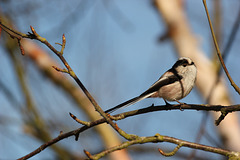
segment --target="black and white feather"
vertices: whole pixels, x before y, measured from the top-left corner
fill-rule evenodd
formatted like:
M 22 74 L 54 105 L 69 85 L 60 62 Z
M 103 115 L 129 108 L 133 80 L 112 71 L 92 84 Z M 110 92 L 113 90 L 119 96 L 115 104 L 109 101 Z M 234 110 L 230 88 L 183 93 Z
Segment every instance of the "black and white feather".
M 172 67 L 171 69 L 170 69 L 161 76 L 151 87 L 140 95 L 127 101 L 107 110 L 106 113 L 110 113 L 119 109 L 123 107 L 126 107 L 133 104 L 146 98 L 151 98 L 158 97 L 168 101 L 177 101 L 183 98 L 189 94 L 193 87 L 195 83 L 197 74 L 197 69 L 194 63 L 190 58 L 182 57 L 178 59 L 178 60 Z

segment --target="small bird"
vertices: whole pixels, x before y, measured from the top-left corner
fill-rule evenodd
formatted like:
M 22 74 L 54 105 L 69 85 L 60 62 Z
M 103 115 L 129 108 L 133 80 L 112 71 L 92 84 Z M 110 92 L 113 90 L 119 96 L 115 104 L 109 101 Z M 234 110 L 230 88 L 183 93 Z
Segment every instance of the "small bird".
M 154 98 L 156 97 L 163 98 L 166 104 L 168 104 L 167 100 L 168 101 L 176 101 L 179 103 L 181 102 L 177 101 L 183 98 L 189 94 L 193 87 L 195 83 L 197 75 L 197 69 L 194 63 L 190 58 L 182 57 L 175 62 L 175 63 L 172 67 L 172 68 L 165 72 L 151 87 L 140 95 L 116 106 L 105 111 L 105 113 L 110 113 L 119 109 L 123 107 L 126 107 L 133 104 L 146 98 Z

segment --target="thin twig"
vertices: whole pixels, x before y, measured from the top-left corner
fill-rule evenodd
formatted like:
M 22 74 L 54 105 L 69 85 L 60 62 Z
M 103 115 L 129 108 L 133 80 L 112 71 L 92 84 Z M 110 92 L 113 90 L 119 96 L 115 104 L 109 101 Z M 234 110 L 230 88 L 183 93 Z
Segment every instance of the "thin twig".
M 70 116 L 77 122 L 83 125 L 90 126 L 90 122 L 83 121 L 77 118 L 76 116 L 69 112 Z
M 24 38 L 35 39 L 43 43 L 44 44 L 58 56 L 67 69 L 68 70 L 68 74 L 73 78 L 78 85 L 83 91 L 95 108 L 95 109 L 101 116 L 105 118 L 108 123 L 109 124 L 123 137 L 128 140 L 134 139 L 138 137 L 128 134 L 118 127 L 111 119 L 102 109 L 95 100 L 89 92 L 82 83 L 70 66 L 66 60 L 63 56 L 63 51 L 65 47 L 66 41 L 65 36 L 63 33 L 62 40 L 62 46 L 61 51 L 57 51 L 46 39 L 46 38 L 41 37 L 31 25 L 30 28 L 32 32 L 33 33 L 25 34 L 24 34 L 8 27 L 5 25 L 0 21 L 0 27 L 4 29 L 10 36 L 15 37 L 18 39 L 20 38 L 18 37 Z M 59 68 L 59 71 L 63 71 L 65 70 L 60 70 Z
M 48 142 L 42 145 L 38 148 L 37 149 L 21 158 L 18 159 L 20 160 L 27 159 L 39 153 L 48 147 L 66 138 L 71 136 L 75 136 L 75 140 L 77 141 L 79 137 L 78 135 L 84 131 L 97 125 L 102 124 L 108 122 L 103 118 L 95 121 L 89 122 L 91 123 L 87 126 L 84 126 L 75 130 L 65 133 L 62 134 Z M 151 105 L 150 107 L 143 108 L 143 109 L 126 112 L 119 114 L 113 116 L 115 121 L 121 120 L 126 118 L 138 115 L 145 114 L 151 112 L 157 111 L 172 110 L 179 110 L 180 108 L 180 104 L 176 105 L 169 106 L 167 105 L 161 106 L 155 106 Z M 229 112 L 240 111 L 240 104 L 238 105 L 227 106 L 215 105 L 188 105 L 182 106 L 182 109 L 187 110 L 197 110 L 216 111 L 221 111 L 221 109 L 226 110 Z
M 229 54 L 232 46 L 237 34 L 239 27 L 240 23 L 239 18 L 240 20 L 240 7 L 239 7 L 237 16 L 235 19 L 235 21 L 232 28 L 228 39 L 224 48 L 222 52 L 222 57 L 225 62 L 226 62 L 226 58 Z M 205 133 L 205 129 L 206 119 L 208 119 L 209 115 L 208 111 L 207 113 L 206 111 L 203 116 L 202 122 L 200 128 L 199 133 L 196 139 L 195 143 L 199 143 L 200 141 L 201 136 Z M 217 85 L 219 84 L 222 71 L 221 67 L 218 67 L 217 76 L 217 77 L 214 84 L 213 85 L 210 90 L 209 95 L 206 101 L 207 105 L 208 103 L 212 97 L 212 94 L 216 88 Z M 220 122 L 224 119 L 222 115 L 215 121 L 216 126 L 217 124 L 218 126 Z M 189 160 L 193 158 L 197 151 L 198 150 L 193 150 L 188 159 Z M 214 140 L 212 140 L 214 144 L 215 143 L 218 147 L 221 145 L 217 144 Z M 211 139 L 209 138 L 213 139 L 211 137 L 208 138 Z
M 225 72 L 231 84 L 234 88 L 237 93 L 240 94 L 240 89 L 235 83 L 231 77 L 226 67 L 224 62 L 219 48 L 218 45 L 213 29 L 211 21 L 207 7 L 206 0 L 203 0 L 203 2 L 207 16 L 210 28 L 214 43 L 217 53 L 218 57 Z
M 236 153 L 221 149 L 189 142 L 181 140 L 171 137 L 158 135 L 150 137 L 140 137 L 135 135 L 131 135 L 126 133 L 122 130 L 112 121 L 110 116 L 104 112 L 91 95 L 78 78 L 69 65 L 63 56 L 63 51 L 65 47 L 66 40 L 63 34 L 62 41 L 62 48 L 60 52 L 55 49 L 46 39 L 38 35 L 34 28 L 31 26 L 32 33 L 26 34 L 21 33 L 9 28 L 5 26 L 0 22 L 0 26 L 5 28 L 7 33 L 11 36 L 15 37 L 18 39 L 20 38 L 14 35 L 15 34 L 22 38 L 27 38 L 34 39 L 38 40 L 47 46 L 59 57 L 67 69 L 69 74 L 77 83 L 83 91 L 94 106 L 97 111 L 101 114 L 103 118 L 96 121 L 90 122 L 86 125 L 76 130 L 69 132 L 60 134 L 58 137 L 44 144 L 34 151 L 25 156 L 19 159 L 27 159 L 35 155 L 43 150 L 49 146 L 63 139 L 71 136 L 75 136 L 76 140 L 78 140 L 78 135 L 82 132 L 87 129 L 105 122 L 110 124 L 119 134 L 129 141 L 122 143 L 121 146 L 117 146 L 108 150 L 107 150 L 95 155 L 91 155 L 90 153 L 86 151 L 88 157 L 92 159 L 96 159 L 116 150 L 122 149 L 121 147 L 125 148 L 129 145 L 145 143 L 154 142 L 152 143 L 159 142 L 167 142 L 172 143 L 183 146 L 197 149 L 209 151 L 215 153 L 221 154 L 227 156 L 231 155 L 232 156 L 236 156 Z M 116 115 L 116 119 L 115 117 L 114 120 L 126 118 L 135 115 L 151 112 L 158 110 L 183 109 L 190 109 L 203 110 L 202 107 L 206 110 L 210 110 L 223 111 L 222 109 L 228 113 L 234 111 L 240 110 L 240 106 L 235 106 L 229 107 L 225 109 L 225 106 L 196 105 L 184 105 L 174 105 L 171 107 L 167 106 L 160 108 L 152 106 L 144 109 L 128 112 L 123 113 L 120 115 Z M 12 31 L 14 34 L 11 34 Z
M 238 152 L 234 152 L 218 148 L 204 145 L 190 142 L 175 138 L 158 134 L 154 135 L 156 136 L 145 137 L 141 137 L 137 139 L 125 142 L 117 146 L 110 148 L 99 153 L 94 155 L 91 155 L 91 159 L 99 159 L 107 154 L 115 151 L 118 150 L 126 148 L 132 145 L 138 144 L 151 143 L 167 142 L 179 145 L 174 149 L 174 151 L 170 153 L 164 153 L 162 152 L 164 156 L 170 156 L 176 153 L 180 147 L 186 147 L 190 148 L 197 149 L 210 152 L 219 154 L 225 156 L 229 157 L 240 158 L 240 153 Z M 161 149 L 160 152 L 161 154 Z
M 220 117 L 216 120 L 215 121 L 215 125 L 218 126 L 219 125 L 221 121 L 223 121 L 225 117 L 226 117 L 229 112 L 225 111 L 226 110 L 222 109 Z
M 22 44 L 21 46 L 21 39 L 18 39 L 18 44 L 22 55 L 26 55 L 25 54 Z
M 159 148 L 158 149 L 159 153 L 166 157 L 169 157 L 175 155 L 178 150 L 182 147 L 182 144 L 181 143 L 179 144 L 175 147 L 173 151 L 167 153 L 165 152 Z
M 63 68 L 65 69 L 58 68 L 60 67 L 52 66 L 56 71 L 65 73 L 69 73 L 67 69 Z

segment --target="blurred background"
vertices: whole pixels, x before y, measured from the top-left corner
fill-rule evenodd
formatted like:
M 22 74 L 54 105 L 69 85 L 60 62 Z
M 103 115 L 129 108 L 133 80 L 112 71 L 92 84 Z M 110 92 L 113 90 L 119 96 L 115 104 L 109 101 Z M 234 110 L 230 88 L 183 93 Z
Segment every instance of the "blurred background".
M 63 32 L 66 38 L 66 48 L 63 54 L 79 78 L 96 100 L 103 110 L 110 108 L 143 92 L 151 85 L 168 69 L 172 66 L 179 56 L 178 52 L 170 38 L 163 38 L 169 30 L 154 1 L 148 0 L 70 0 L 66 1 L 28 0 L 15 1 L 11 0 L 0 0 L 0 18 L 8 25 L 23 33 L 30 32 L 30 25 L 34 27 L 38 34 L 45 38 L 57 49 L 62 48 L 56 42 L 60 43 Z M 69 111 L 82 120 L 87 121 L 95 119 L 89 115 L 95 110 L 88 111 L 85 107 L 84 96 L 75 83 L 68 75 L 56 72 L 51 66 L 55 65 L 59 67 L 64 67 L 56 56 L 44 45 L 36 41 L 26 42 L 26 47 L 29 52 L 22 56 L 16 40 L 12 40 L 2 29 L 0 43 L 0 152 L 0 160 L 15 159 L 30 153 L 44 143 L 59 135 L 60 131 L 67 132 L 82 127 L 70 118 Z M 152 136 L 158 133 L 192 142 L 196 142 L 197 137 L 201 136 L 199 143 L 207 145 L 230 149 L 225 145 L 218 128 L 214 124 L 215 117 L 201 111 L 180 111 L 176 110 L 150 113 L 121 120 L 117 123 L 125 132 L 142 136 Z M 101 151 L 108 147 L 98 129 L 90 129 L 80 134 L 79 142 L 72 137 L 65 139 L 36 155 L 31 159 L 80 159 L 84 157 L 83 148 L 93 154 Z M 192 32 L 195 36 L 199 47 L 211 62 L 216 62 L 215 50 L 202 1 L 181 0 L 181 4 Z M 208 5 L 211 17 L 214 22 L 219 44 L 221 50 L 225 48 L 231 32 L 238 16 L 240 2 L 236 0 L 229 1 L 225 0 L 208 0 Z M 127 159 L 223 159 L 224 157 L 211 153 L 200 151 L 193 153 L 193 149 L 181 148 L 175 156 L 168 158 L 164 157 L 158 153 L 157 148 L 167 151 L 172 151 L 176 145 L 165 143 L 133 145 L 124 152 Z M 236 30 L 234 40 L 225 61 L 233 80 L 239 85 L 239 44 L 240 38 L 239 34 Z M 192 104 L 205 104 L 206 100 L 199 90 L 195 88 L 186 98 L 180 101 Z M 165 104 L 162 99 L 147 99 L 117 112 L 118 113 L 149 106 L 153 103 L 160 106 Z M 226 80 L 227 91 L 232 103 L 236 104 L 240 103 L 239 96 Z M 119 142 L 124 140 L 111 131 Z M 118 159 L 108 155 L 102 159 Z M 200 131 L 204 130 L 200 135 Z

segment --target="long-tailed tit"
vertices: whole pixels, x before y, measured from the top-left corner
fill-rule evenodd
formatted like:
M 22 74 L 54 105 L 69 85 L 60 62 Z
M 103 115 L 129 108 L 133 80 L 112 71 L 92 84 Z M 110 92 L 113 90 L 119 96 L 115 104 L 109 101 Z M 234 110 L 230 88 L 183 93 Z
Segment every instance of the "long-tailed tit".
M 193 61 L 189 58 L 182 57 L 177 60 L 177 61 L 172 67 L 171 69 L 170 69 L 161 76 L 151 87 L 140 95 L 116 106 L 104 112 L 107 113 L 112 112 L 123 107 L 126 107 L 146 98 L 152 98 L 156 97 L 163 98 L 166 103 L 168 103 L 165 101 L 176 101 L 180 103 L 181 102 L 177 101 L 183 98 L 189 94 L 193 87 L 194 86 L 197 74 L 197 69 Z

